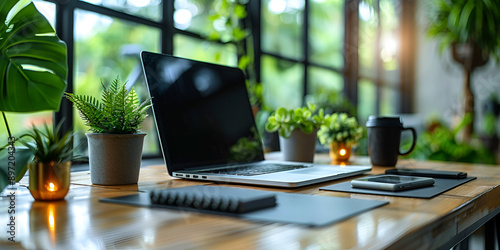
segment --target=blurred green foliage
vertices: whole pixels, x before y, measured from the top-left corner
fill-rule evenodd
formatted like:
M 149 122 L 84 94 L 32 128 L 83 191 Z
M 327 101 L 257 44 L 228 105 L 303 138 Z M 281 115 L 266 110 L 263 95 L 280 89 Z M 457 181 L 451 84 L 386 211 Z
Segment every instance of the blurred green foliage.
M 450 128 L 445 125 L 439 120 L 433 121 L 428 127 L 425 132 L 418 136 L 416 146 L 412 153 L 405 158 L 410 158 L 422 160 L 453 161 L 460 162 L 473 163 L 496 164 L 496 159 L 494 155 L 481 144 L 465 143 L 457 140 L 457 135 L 464 127 L 466 125 L 472 121 L 471 116 L 467 115 L 463 119 L 455 128 Z
M 335 142 L 344 142 L 348 145 L 352 145 L 357 143 L 361 138 L 363 134 L 363 128 L 359 126 L 356 117 L 349 117 L 347 113 L 334 113 L 332 114 L 328 114 L 326 115 L 318 133 L 318 138 L 322 145 L 328 145 Z
M 246 5 L 249 1 L 237 0 L 215 0 L 212 5 L 212 13 L 207 19 L 212 23 L 208 32 L 207 39 L 215 41 L 219 41 L 223 43 L 230 43 L 235 44 L 237 50 L 238 66 L 246 75 L 246 82 L 250 104 L 254 106 L 260 107 L 262 103 L 262 84 L 258 82 L 254 67 L 253 38 L 249 28 L 251 24 L 247 19 L 248 14 Z
M 500 1 L 494 0 L 432 0 L 429 4 L 428 16 L 430 21 L 427 34 L 430 37 L 439 39 L 441 52 L 450 47 L 455 43 L 474 43 L 498 61 L 500 58 L 500 34 L 495 27 L 500 21 Z

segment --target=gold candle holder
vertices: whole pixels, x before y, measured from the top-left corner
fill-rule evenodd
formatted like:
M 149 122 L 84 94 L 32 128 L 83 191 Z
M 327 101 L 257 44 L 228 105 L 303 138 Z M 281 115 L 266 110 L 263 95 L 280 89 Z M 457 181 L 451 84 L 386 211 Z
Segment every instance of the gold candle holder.
M 330 149 L 329 154 L 333 162 L 345 162 L 349 160 L 351 153 L 351 146 L 347 144 L 344 142 L 334 142 L 330 144 Z
M 44 163 L 36 162 L 30 163 L 28 167 L 29 171 L 29 189 L 31 194 L 35 200 L 46 201 L 64 199 L 69 190 L 70 180 L 70 173 L 71 161 L 59 163 L 55 162 Z

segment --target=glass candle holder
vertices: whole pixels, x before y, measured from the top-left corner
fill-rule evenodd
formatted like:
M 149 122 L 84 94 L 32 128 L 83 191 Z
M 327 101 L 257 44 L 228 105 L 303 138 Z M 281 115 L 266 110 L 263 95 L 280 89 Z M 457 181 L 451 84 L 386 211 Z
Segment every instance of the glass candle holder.
M 44 163 L 36 162 L 30 163 L 28 167 L 29 171 L 29 189 L 31 194 L 35 200 L 47 201 L 64 199 L 69 190 L 70 180 L 70 173 L 71 161 L 59 163 L 55 162 Z
M 351 153 L 351 146 L 347 144 L 344 142 L 334 142 L 330 144 L 330 149 L 329 154 L 331 158 L 332 161 L 337 162 L 345 162 L 349 160 Z

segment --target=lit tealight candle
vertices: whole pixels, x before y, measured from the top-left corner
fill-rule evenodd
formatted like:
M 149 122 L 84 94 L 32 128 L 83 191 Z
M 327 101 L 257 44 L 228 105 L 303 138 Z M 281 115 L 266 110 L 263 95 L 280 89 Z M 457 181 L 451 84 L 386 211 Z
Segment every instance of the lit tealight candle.
M 340 162 L 346 162 L 349 160 L 351 153 L 351 147 L 344 142 L 335 142 L 330 145 L 330 151 L 329 153 L 331 158 L 334 163 L 334 164 L 338 164 Z
M 46 186 L 48 191 L 54 192 L 58 190 L 57 186 L 55 184 L 51 182 Z

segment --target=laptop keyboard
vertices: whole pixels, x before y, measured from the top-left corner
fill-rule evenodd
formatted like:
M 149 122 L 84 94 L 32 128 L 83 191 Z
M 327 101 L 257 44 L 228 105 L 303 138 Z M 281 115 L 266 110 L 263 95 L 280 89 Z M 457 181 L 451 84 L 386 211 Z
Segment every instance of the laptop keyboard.
M 307 168 L 309 166 L 303 165 L 297 165 L 275 164 L 266 164 L 262 165 L 240 166 L 237 167 L 220 169 L 200 171 L 200 173 L 212 173 L 219 174 L 236 175 L 249 176 L 266 174 L 279 172 L 297 169 Z

